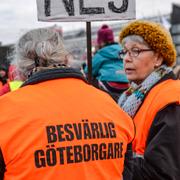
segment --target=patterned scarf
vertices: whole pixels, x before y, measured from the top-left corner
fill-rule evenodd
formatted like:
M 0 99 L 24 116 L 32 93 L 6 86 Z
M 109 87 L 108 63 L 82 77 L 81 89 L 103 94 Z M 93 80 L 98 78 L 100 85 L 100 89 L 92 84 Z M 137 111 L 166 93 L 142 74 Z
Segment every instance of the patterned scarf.
M 161 66 L 150 74 L 142 83 L 138 85 L 133 82 L 130 84 L 130 88 L 121 95 L 118 101 L 119 106 L 133 118 L 135 116 L 136 112 L 140 106 L 143 101 L 144 97 L 154 84 L 155 84 L 165 75 L 172 71 L 172 68 L 165 66 L 167 65 L 163 65 Z

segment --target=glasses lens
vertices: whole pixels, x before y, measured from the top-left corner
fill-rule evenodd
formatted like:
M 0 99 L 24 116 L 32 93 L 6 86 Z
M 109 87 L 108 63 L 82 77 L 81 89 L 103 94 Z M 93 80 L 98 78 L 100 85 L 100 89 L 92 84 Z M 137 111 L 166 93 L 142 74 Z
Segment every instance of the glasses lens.
M 140 51 L 139 49 L 135 48 L 134 48 L 130 50 L 130 53 L 131 57 L 137 57 L 139 55 Z

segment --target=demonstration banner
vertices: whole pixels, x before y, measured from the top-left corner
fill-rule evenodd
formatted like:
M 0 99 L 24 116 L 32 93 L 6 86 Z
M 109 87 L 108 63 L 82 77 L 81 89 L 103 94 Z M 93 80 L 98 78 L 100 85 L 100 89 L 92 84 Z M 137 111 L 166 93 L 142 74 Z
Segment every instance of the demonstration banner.
M 38 20 L 43 21 L 59 21 L 57 22 L 64 21 L 64 22 L 71 21 L 92 21 L 101 20 L 99 21 L 108 20 L 113 20 L 130 19 L 134 19 L 135 17 L 135 0 L 37 0 L 38 16 Z

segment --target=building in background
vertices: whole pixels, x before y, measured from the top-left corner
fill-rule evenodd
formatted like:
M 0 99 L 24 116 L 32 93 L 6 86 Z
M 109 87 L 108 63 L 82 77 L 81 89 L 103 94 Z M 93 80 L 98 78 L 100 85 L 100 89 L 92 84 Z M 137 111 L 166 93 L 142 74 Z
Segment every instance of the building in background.
M 171 14 L 171 27 L 170 31 L 172 35 L 174 43 L 176 47 L 177 55 L 177 64 L 179 64 L 180 66 L 180 5 L 174 4 L 173 5 L 173 10 Z

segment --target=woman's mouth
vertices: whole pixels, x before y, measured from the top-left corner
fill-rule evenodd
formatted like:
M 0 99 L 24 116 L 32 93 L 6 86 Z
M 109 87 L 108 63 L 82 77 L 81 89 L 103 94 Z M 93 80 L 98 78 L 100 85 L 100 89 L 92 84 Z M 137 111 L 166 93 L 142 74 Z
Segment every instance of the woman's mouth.
M 136 70 L 132 68 L 125 68 L 125 72 L 126 74 L 130 74 L 134 72 Z

